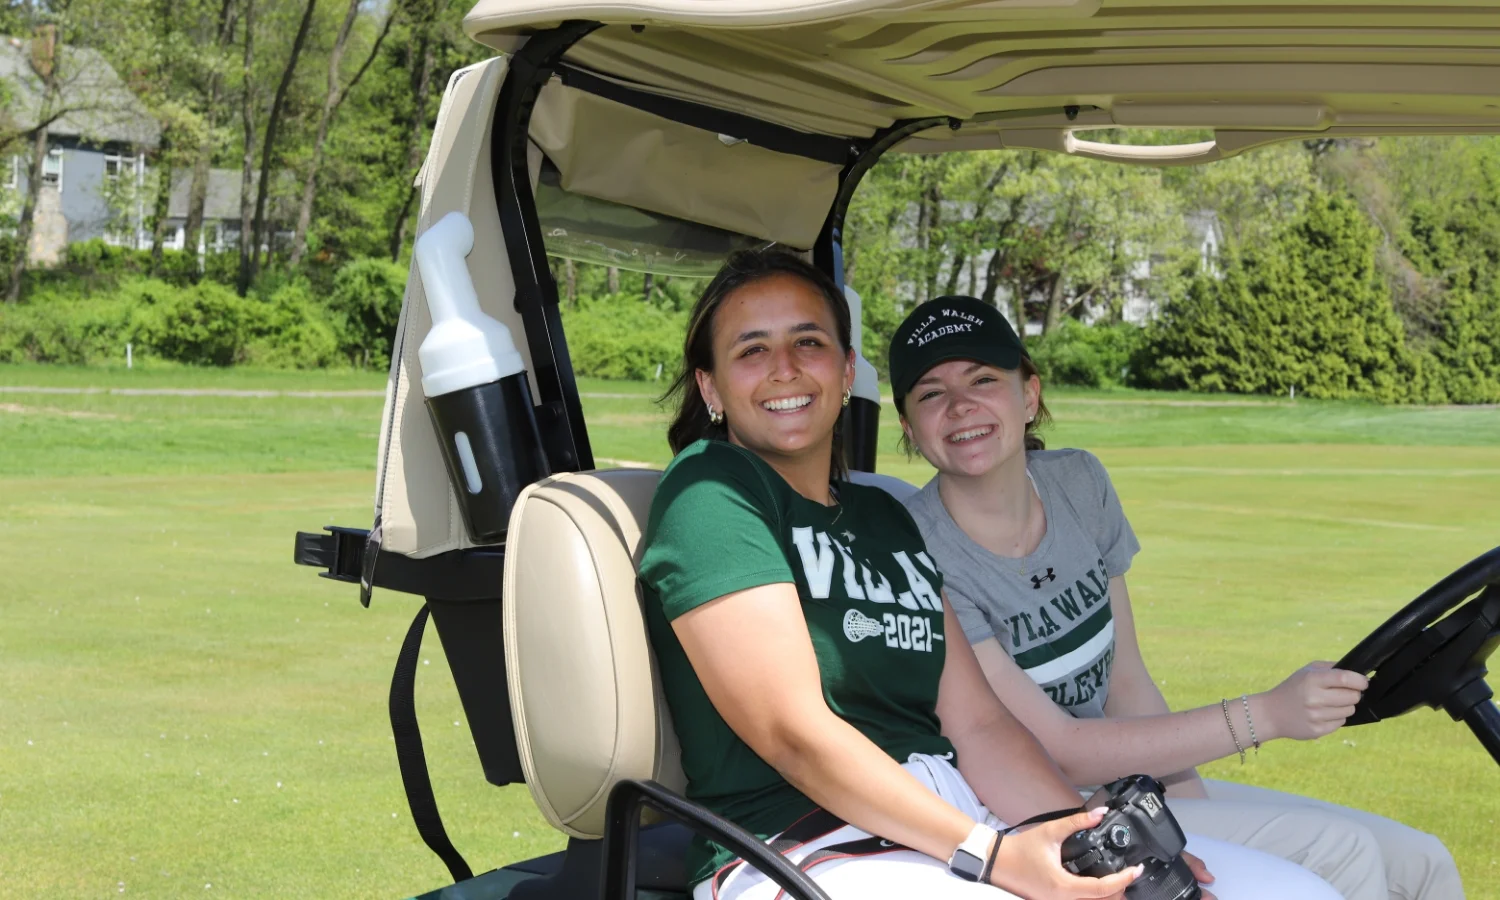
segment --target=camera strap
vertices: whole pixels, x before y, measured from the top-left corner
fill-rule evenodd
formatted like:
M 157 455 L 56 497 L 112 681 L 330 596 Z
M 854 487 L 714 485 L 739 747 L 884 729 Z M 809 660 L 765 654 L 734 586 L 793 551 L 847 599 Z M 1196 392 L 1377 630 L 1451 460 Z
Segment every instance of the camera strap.
M 1029 818 L 1022 822 L 1004 829 L 1001 833 L 1002 837 L 1012 834 L 1022 828 L 1071 816 L 1083 811 L 1083 807 L 1074 807 L 1039 814 Z

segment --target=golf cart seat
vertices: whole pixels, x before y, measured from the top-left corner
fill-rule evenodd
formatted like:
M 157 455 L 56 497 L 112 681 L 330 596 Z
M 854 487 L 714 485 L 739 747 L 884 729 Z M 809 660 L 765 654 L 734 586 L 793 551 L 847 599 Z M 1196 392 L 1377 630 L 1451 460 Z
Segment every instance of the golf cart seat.
M 583 852 L 582 841 L 597 844 L 607 836 L 610 794 L 622 780 L 650 781 L 678 794 L 686 787 L 677 742 L 648 639 L 636 577 L 640 543 L 660 473 L 649 469 L 617 469 L 559 474 L 527 487 L 519 496 L 509 522 L 503 584 L 503 627 L 506 676 L 517 751 L 530 793 L 547 822 L 573 839 L 568 852 Z M 636 884 L 668 895 L 689 890 L 682 857 L 691 834 L 686 827 L 668 822 L 645 830 L 636 859 Z M 856 473 L 854 479 L 898 494 L 916 489 L 892 476 Z
M 548 823 L 577 841 L 600 841 L 605 837 L 607 805 L 614 785 L 625 779 L 650 780 L 679 793 L 685 785 L 676 736 L 659 686 L 637 589 L 635 564 L 659 472 L 645 469 L 619 469 L 559 474 L 527 487 L 517 499 L 509 524 L 503 586 L 506 675 L 518 754 L 532 798 Z M 665 892 L 687 891 L 682 858 L 688 831 L 676 824 L 659 826 L 637 863 L 637 885 Z

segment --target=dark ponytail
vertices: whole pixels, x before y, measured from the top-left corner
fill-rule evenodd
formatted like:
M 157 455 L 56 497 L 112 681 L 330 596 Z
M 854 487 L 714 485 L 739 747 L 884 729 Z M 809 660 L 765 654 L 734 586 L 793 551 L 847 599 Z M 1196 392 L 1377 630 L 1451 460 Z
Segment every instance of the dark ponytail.
M 846 354 L 851 347 L 851 320 L 849 307 L 842 291 L 827 274 L 786 250 L 772 247 L 734 252 L 704 290 L 691 312 L 684 343 L 681 368 L 659 403 L 675 402 L 677 409 L 668 430 L 668 443 L 674 455 L 701 438 L 728 440 L 727 422 L 712 424 L 694 376 L 697 370 L 714 371 L 713 336 L 716 313 L 726 299 L 740 288 L 774 275 L 789 275 L 803 280 L 817 288 L 827 301 L 835 319 L 840 347 Z M 841 478 L 846 472 L 842 444 L 842 420 L 841 416 L 834 430 L 831 474 Z

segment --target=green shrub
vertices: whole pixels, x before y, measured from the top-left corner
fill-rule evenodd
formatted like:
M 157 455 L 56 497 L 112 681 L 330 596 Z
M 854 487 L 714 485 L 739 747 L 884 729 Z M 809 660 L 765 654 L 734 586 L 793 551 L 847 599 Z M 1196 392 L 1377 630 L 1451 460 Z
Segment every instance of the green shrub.
M 244 350 L 244 361 L 269 367 L 306 369 L 326 367 L 340 361 L 338 335 L 325 310 L 313 297 L 311 288 L 303 279 L 285 282 L 267 301 L 249 301 L 256 305 L 260 319 Z
M 562 317 L 574 370 L 577 375 L 616 379 L 650 380 L 656 378 L 658 366 L 662 367 L 663 377 L 670 377 L 680 361 L 688 314 L 643 302 L 639 296 L 621 293 L 580 299 L 576 307 L 563 309 Z
M 44 303 L 0 304 L 0 363 L 37 362 L 79 365 L 98 360 L 123 358 L 131 310 L 128 303 L 114 296 L 87 300 L 70 297 L 51 297 Z
M 1091 387 L 1112 387 L 1128 384 L 1131 359 L 1145 340 L 1141 327 L 1125 323 L 1089 326 L 1072 319 L 1064 319 L 1056 328 L 1042 336 L 1028 340 L 1028 352 L 1039 371 L 1044 384 L 1061 384 Z
M 338 350 L 356 366 L 371 365 L 382 368 L 388 365 L 402 304 L 408 272 L 406 267 L 382 258 L 366 258 L 349 262 L 337 270 L 325 305 L 337 336 Z
M 266 305 L 239 296 L 224 286 L 209 282 L 179 289 L 160 280 L 136 279 L 122 285 L 121 294 L 132 307 L 131 335 L 144 351 L 161 358 L 191 364 L 226 366 L 244 360 L 246 348 L 253 338 L 268 331 Z
M 1167 303 L 1150 330 L 1136 368 L 1143 384 L 1170 389 L 1284 394 L 1293 389 L 1300 395 L 1319 398 L 1363 398 L 1406 403 L 1428 395 L 1420 366 L 1405 345 L 1404 332 L 1374 261 L 1379 236 L 1352 201 L 1336 193 L 1312 197 L 1303 213 L 1266 246 L 1248 249 L 1238 260 L 1228 259 L 1222 279 L 1199 276 L 1184 297 Z

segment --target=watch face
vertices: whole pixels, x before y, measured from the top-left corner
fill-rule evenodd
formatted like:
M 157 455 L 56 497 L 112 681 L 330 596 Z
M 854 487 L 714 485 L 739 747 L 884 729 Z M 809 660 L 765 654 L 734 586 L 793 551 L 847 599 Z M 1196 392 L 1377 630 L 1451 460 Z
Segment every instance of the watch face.
M 964 849 L 957 849 L 949 862 L 950 872 L 956 876 L 968 881 L 978 881 L 983 867 L 983 860 Z

